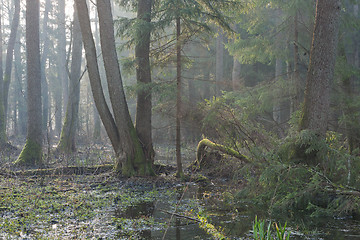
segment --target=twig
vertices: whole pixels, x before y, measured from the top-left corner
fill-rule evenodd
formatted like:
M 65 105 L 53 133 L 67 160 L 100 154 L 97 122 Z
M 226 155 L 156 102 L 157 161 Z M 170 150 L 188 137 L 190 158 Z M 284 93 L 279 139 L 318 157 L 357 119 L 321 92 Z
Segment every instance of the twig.
M 159 211 L 167 214 L 181 218 L 183 218 L 194 221 L 199 223 L 202 222 L 198 219 L 190 217 L 184 215 L 178 214 L 174 212 L 170 212 L 165 210 L 160 209 Z

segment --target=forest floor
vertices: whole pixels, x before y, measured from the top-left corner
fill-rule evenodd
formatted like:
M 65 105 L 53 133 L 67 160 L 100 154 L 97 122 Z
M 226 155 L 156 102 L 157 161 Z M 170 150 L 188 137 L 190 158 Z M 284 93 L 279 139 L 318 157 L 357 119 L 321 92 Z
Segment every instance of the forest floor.
M 84 148 L 72 156 L 60 155 L 46 158 L 47 169 L 40 174 L 37 170 L 22 170 L 13 168 L 11 162 L 17 157 L 17 151 L 1 155 L 0 167 L 0 239 L 197 239 L 207 239 L 218 236 L 229 235 L 243 237 L 248 235 L 253 216 L 240 214 L 233 206 L 233 191 L 240 185 L 233 185 L 227 176 L 205 177 L 199 173 L 186 172 L 188 177 L 185 182 L 174 177 L 175 171 L 173 159 L 169 159 L 166 155 L 172 156 L 172 149 L 161 147 L 157 150 L 159 157 L 157 163 L 164 164 L 156 169 L 158 176 L 149 178 L 123 178 L 112 171 L 111 149 L 106 146 L 94 146 L 90 148 Z M 233 224 L 243 222 L 244 216 L 248 218 L 245 225 L 239 228 Z

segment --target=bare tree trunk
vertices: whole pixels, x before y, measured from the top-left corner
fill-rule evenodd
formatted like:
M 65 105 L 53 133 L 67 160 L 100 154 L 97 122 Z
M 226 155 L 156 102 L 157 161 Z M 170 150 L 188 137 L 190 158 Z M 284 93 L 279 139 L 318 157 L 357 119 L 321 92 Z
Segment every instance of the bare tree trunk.
M 39 0 L 26 0 L 26 41 L 27 63 L 27 80 L 28 84 L 27 89 L 28 111 L 27 134 L 26 143 L 15 164 L 26 165 L 38 165 L 42 164 L 42 131 L 41 122 L 42 118 L 41 101 L 41 83 L 40 60 L 39 31 Z
M 4 94 L 3 96 L 4 88 L 3 68 L 3 43 L 2 38 L 3 40 L 2 27 L 2 15 L 0 11 L 0 14 L 0 62 L 0 110 L 0 145 L 2 149 L 5 145 L 7 141 L 6 130 L 6 119 L 4 105 L 3 98 L 4 100 Z
M 66 30 L 65 11 L 65 0 L 59 0 L 58 3 L 58 28 L 57 33 L 58 31 L 57 51 L 58 61 L 57 59 L 58 67 L 58 78 L 57 89 L 55 89 L 55 94 L 54 94 L 56 106 L 55 115 L 55 124 L 56 134 L 60 135 L 62 127 L 63 109 L 66 109 L 68 90 L 68 79 L 66 65 L 66 35 L 65 28 Z
M 4 101 L 5 117 L 7 116 L 8 108 L 8 96 L 11 77 L 14 52 L 14 48 L 19 24 L 20 12 L 20 0 L 15 0 L 15 9 L 11 26 L 11 30 L 9 39 L 8 44 L 7 50 L 6 63 L 4 77 Z M 6 126 L 6 121 L 5 124 Z
M 25 136 L 27 131 L 27 125 L 26 127 L 27 120 L 26 99 L 25 91 L 23 91 L 23 68 L 21 60 L 22 60 L 21 53 L 21 47 L 20 38 L 21 32 L 19 31 L 17 35 L 17 38 L 14 50 L 15 74 L 15 92 L 18 97 L 17 98 L 18 120 L 17 118 L 19 132 L 15 133 L 17 135 Z
M 75 141 L 75 137 L 77 130 L 78 117 L 80 96 L 80 76 L 82 57 L 82 42 L 80 28 L 76 10 L 75 8 L 74 15 L 73 27 L 72 54 L 72 58 L 71 65 L 69 97 L 66 112 L 65 118 L 58 146 L 59 150 L 66 153 L 73 152 L 76 150 Z
M 151 17 L 151 10 L 152 0 L 138 0 L 138 8 L 137 17 L 139 21 L 142 21 L 143 27 L 138 32 L 138 38 L 140 39 L 137 44 L 135 49 L 135 53 L 137 64 L 136 72 L 137 82 L 140 88 L 137 96 L 136 121 L 136 130 L 145 153 L 146 158 L 153 163 L 155 153 L 153 148 L 152 137 L 152 127 L 151 123 L 152 113 L 152 99 L 151 90 L 149 85 L 151 82 L 151 72 L 149 55 L 150 53 L 150 33 L 151 29 L 150 25 Z
M 42 111 L 43 111 L 42 124 L 43 130 L 46 134 L 48 131 L 48 125 L 49 105 L 48 82 L 46 78 L 46 71 L 45 73 L 46 66 L 46 62 L 48 58 L 48 54 L 49 50 L 50 40 L 48 36 L 49 32 L 48 21 L 49 17 L 49 13 L 51 5 L 51 0 L 46 0 L 45 7 L 43 23 L 43 29 L 42 33 L 43 39 L 42 38 L 43 44 L 43 49 L 41 59 L 41 72 L 42 92 L 43 102 Z
M 182 90 L 181 75 L 181 42 L 180 38 L 181 32 L 181 26 L 180 17 L 176 17 L 176 51 L 177 59 L 176 57 L 177 81 L 177 87 L 176 108 L 176 153 L 177 171 L 176 176 L 181 178 L 184 174 L 182 169 L 181 150 L 181 128 L 182 106 L 182 98 L 181 100 L 182 95 L 181 90 Z
M 323 137 L 327 130 L 328 118 L 330 103 L 330 91 L 331 83 L 333 79 L 336 56 L 336 52 L 338 40 L 338 30 L 339 26 L 341 5 L 340 0 L 317 0 L 315 25 L 310 56 L 310 60 L 307 77 L 303 114 L 300 125 L 300 130 L 310 130 Z
M 154 173 L 151 167 L 151 162 L 147 162 L 146 160 L 129 113 L 122 84 L 121 75 L 116 53 L 113 22 L 110 1 L 106 0 L 97 1 L 97 9 L 99 18 L 100 30 L 100 35 L 102 51 L 107 79 L 110 98 L 114 115 L 113 117 L 105 100 L 104 94 L 101 83 L 97 60 L 96 49 L 90 25 L 89 15 L 87 5 L 85 0 L 77 0 L 76 3 L 86 56 L 89 76 L 95 103 L 114 150 L 117 157 L 116 170 L 122 170 L 123 175 L 129 176 L 134 175 L 152 175 Z
M 216 85 L 215 96 L 220 96 L 221 94 L 222 87 L 221 87 L 224 80 L 223 78 L 224 74 L 224 65 L 223 61 L 224 57 L 224 35 L 221 29 L 219 28 L 218 32 L 218 36 L 216 39 L 216 64 L 215 81 Z

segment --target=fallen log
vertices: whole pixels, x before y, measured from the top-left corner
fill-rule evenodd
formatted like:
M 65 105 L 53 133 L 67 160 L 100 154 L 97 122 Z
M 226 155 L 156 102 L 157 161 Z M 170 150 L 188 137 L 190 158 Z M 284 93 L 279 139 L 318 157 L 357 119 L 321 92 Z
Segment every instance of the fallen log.
M 219 144 L 213 142 L 208 139 L 205 138 L 199 142 L 197 148 L 197 155 L 196 162 L 200 167 L 200 164 L 205 154 L 205 149 L 208 148 L 212 149 L 213 150 L 219 151 L 223 153 L 231 156 L 237 158 L 246 163 L 251 163 L 252 161 L 251 159 L 235 150 L 229 147 Z

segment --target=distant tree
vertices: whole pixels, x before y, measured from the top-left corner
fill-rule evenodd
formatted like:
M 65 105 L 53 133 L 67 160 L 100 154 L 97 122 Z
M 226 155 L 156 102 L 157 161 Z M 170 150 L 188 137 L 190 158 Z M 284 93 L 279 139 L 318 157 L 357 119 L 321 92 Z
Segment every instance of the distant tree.
M 14 52 L 14 48 L 19 24 L 20 12 L 20 0 L 17 0 L 13 3 L 15 4 L 14 9 L 14 13 L 13 18 L 11 24 L 11 29 L 9 38 L 7 46 L 7 50 L 5 66 L 5 72 L 3 72 L 2 59 L 0 64 L 1 66 L 0 72 L 1 70 L 0 81 L 0 122 L 0 148 L 3 148 L 7 146 L 7 139 L 6 126 L 8 103 L 8 96 L 11 77 Z
M 310 55 L 310 60 L 306 82 L 305 99 L 300 126 L 301 130 L 307 129 L 312 131 L 321 137 L 324 137 L 327 130 L 330 105 L 330 89 L 334 74 L 335 63 L 337 50 L 339 25 L 341 6 L 340 0 L 317 0 L 315 24 Z
M 42 128 L 41 121 L 42 123 L 41 98 L 41 83 L 40 60 L 39 31 L 39 0 L 26 0 L 26 45 L 27 77 L 27 98 L 28 112 L 27 133 L 26 142 L 15 164 L 33 166 L 42 164 Z
M 112 144 L 116 157 L 116 171 L 122 171 L 123 175 L 127 176 L 138 175 L 153 175 L 152 163 L 146 159 L 138 137 L 129 113 L 123 87 L 116 51 L 111 4 L 109 0 L 103 0 L 97 1 L 97 8 L 99 19 L 101 46 L 109 92 L 113 115 L 110 111 L 105 99 L 101 83 L 97 60 L 96 49 L 90 25 L 90 20 L 86 0 L 75 0 L 85 50 L 89 76 L 94 100 L 101 119 Z
M 49 14 L 51 6 L 51 0 L 46 0 L 45 5 L 44 16 L 43 21 L 43 25 L 41 34 L 42 38 L 42 45 L 41 68 L 41 73 L 42 91 L 42 95 L 43 99 L 42 103 L 43 105 L 42 109 L 43 115 L 42 123 L 43 131 L 46 132 L 48 131 L 49 106 L 50 105 L 49 100 L 49 86 L 46 76 L 46 63 L 48 59 L 50 50 L 50 45 L 51 43 L 49 35 L 50 34 L 49 23 Z
M 82 56 L 82 44 L 81 33 L 77 13 L 75 7 L 74 16 L 73 26 L 72 33 L 72 55 L 71 66 L 70 79 L 69 92 L 66 111 L 65 118 L 60 137 L 60 141 L 58 145 L 59 150 L 66 153 L 73 152 L 76 150 L 75 142 L 75 138 L 77 130 L 78 117 L 80 96 L 80 72 L 81 68 Z
M 0 97 L 0 144 L 1 148 L 5 145 L 7 141 L 6 130 L 6 120 L 3 97 L 3 94 L 1 94 Z M 2 38 L 3 40 L 2 27 L 2 14 L 0 11 L 0 40 L 1 38 L 0 45 L 0 93 L 3 93 L 4 86 L 3 71 L 3 43 Z

